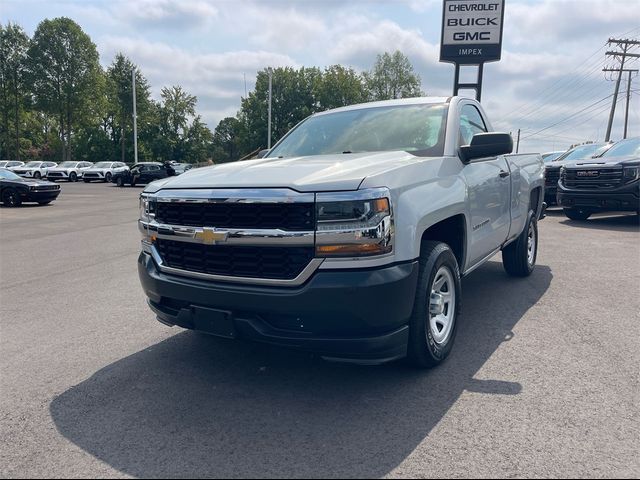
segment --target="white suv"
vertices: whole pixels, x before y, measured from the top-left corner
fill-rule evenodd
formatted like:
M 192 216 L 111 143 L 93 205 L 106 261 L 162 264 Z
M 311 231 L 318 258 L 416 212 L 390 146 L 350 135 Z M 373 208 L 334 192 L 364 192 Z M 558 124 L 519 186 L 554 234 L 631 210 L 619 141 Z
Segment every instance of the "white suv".
M 47 176 L 48 170 L 57 166 L 58 164 L 54 162 L 38 161 L 32 161 L 22 166 L 16 167 L 11 168 L 10 170 L 19 175 L 23 177 L 38 179 L 42 178 Z
M 85 171 L 93 166 L 93 162 L 79 161 L 69 161 L 60 163 L 57 167 L 49 169 L 47 173 L 47 179 L 51 181 L 62 180 L 66 180 L 72 182 L 76 182 L 80 178 L 82 178 Z
M 129 168 L 124 162 L 113 162 L 107 161 L 105 162 L 99 162 L 83 172 L 83 178 L 84 182 L 88 183 L 93 180 L 97 180 L 110 183 L 113 175 L 118 172 L 128 170 Z
M 8 161 L 4 160 L 6 161 L 0 161 L 0 168 L 13 169 L 11 168 L 19 167 L 24 165 L 24 162 L 18 161 Z

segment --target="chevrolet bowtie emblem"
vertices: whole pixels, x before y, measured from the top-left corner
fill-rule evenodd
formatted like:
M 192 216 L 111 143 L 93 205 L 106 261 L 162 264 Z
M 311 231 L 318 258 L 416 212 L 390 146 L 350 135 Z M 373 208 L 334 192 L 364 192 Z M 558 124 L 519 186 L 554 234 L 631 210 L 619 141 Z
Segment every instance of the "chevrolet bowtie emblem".
M 204 227 L 202 231 L 198 231 L 194 233 L 194 238 L 204 244 L 211 245 L 226 242 L 228 236 L 228 232 L 223 232 L 217 231 L 213 228 L 208 228 Z

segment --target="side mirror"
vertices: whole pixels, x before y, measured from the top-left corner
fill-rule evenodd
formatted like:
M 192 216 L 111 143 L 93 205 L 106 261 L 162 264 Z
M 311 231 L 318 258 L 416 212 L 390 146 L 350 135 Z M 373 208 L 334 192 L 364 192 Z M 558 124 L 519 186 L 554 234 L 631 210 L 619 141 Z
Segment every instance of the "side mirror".
M 269 149 L 264 149 L 259 151 L 256 157 L 257 158 L 259 159 L 264 158 L 269 151 Z
M 493 157 L 504 154 L 510 154 L 513 150 L 513 141 L 511 135 L 506 133 L 489 132 L 491 133 L 480 133 L 476 134 L 472 137 L 471 144 L 459 147 L 459 153 L 462 161 L 466 163 L 476 158 Z

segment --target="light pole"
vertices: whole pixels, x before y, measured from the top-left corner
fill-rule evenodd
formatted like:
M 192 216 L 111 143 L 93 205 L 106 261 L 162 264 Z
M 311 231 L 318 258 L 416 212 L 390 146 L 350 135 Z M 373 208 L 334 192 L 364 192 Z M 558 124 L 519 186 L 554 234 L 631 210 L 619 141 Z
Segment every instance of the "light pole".
M 271 67 L 269 67 L 268 70 L 269 83 L 268 88 L 268 137 L 267 148 L 271 150 L 271 118 L 272 112 L 271 114 L 272 106 L 272 79 L 273 71 Z
M 137 135 L 137 123 L 136 100 L 136 90 L 135 71 L 135 67 L 132 71 L 132 84 L 133 106 L 133 118 L 134 140 L 134 164 L 139 162 L 138 161 Z

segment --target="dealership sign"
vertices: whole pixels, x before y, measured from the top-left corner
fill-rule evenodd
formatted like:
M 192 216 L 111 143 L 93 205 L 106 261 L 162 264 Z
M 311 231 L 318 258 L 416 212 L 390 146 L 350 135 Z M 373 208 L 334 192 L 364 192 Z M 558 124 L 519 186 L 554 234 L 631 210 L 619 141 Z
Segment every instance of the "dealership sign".
M 443 0 L 443 19 L 441 45 L 440 61 L 455 63 L 459 65 L 478 65 L 488 62 L 500 60 L 501 56 L 502 36 L 504 12 L 504 0 Z

